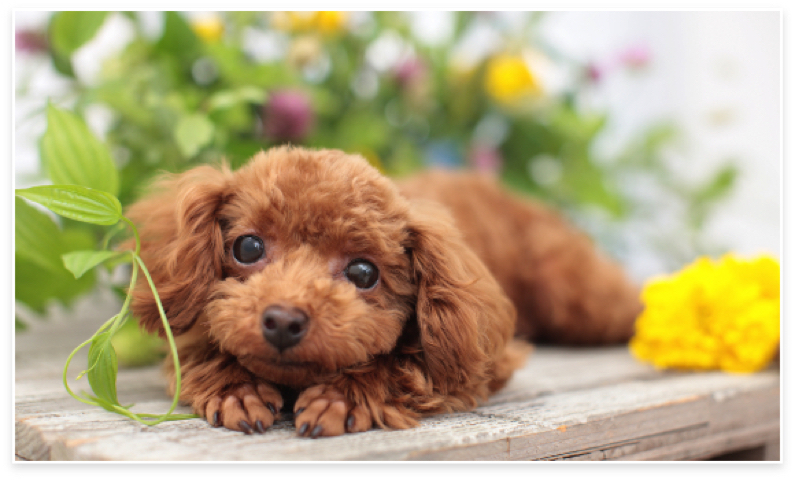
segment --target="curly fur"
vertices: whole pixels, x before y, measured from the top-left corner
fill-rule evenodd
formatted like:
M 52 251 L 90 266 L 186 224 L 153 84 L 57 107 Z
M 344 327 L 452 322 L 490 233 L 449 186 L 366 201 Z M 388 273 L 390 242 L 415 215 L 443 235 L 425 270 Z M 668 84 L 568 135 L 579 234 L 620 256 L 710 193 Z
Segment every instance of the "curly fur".
M 424 415 L 470 409 L 503 386 L 523 360 L 527 345 L 512 338 L 515 333 L 527 340 L 599 343 L 627 340 L 640 307 L 636 291 L 616 265 L 600 255 L 587 239 L 545 208 L 513 197 L 500 190 L 493 181 L 472 175 L 433 172 L 396 184 L 379 173 L 361 157 L 337 151 L 282 147 L 260 153 L 238 171 L 204 166 L 159 179 L 152 192 L 129 209 L 128 215 L 141 229 L 143 259 L 149 269 L 178 342 L 183 384 L 181 398 L 213 424 L 249 433 L 264 431 L 280 414 L 290 392 L 298 392 L 293 408 L 298 434 L 315 437 L 367 430 L 373 425 L 406 429 Z M 309 321 L 305 336 L 295 345 L 280 352 L 262 334 L 262 312 L 271 305 L 288 305 L 306 311 Z M 144 329 L 163 334 L 158 308 L 147 287 L 136 288 L 133 309 Z M 372 290 L 359 290 L 343 276 L 345 267 L 354 259 L 366 259 L 379 267 L 380 279 Z M 238 264 L 230 253 L 236 237 L 255 234 L 265 241 L 266 257 L 253 265 Z M 168 360 L 166 366 L 173 384 L 173 361 Z

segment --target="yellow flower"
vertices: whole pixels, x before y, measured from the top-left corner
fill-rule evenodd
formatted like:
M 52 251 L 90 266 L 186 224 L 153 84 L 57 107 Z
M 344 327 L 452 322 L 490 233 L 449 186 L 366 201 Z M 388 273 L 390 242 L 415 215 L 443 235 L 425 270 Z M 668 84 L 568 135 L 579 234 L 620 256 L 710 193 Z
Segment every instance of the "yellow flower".
M 344 28 L 347 20 L 347 15 L 345 12 L 335 11 L 320 11 L 315 13 L 314 20 L 315 27 L 322 33 L 327 34 L 337 33 Z
M 779 262 L 768 256 L 761 256 L 751 260 L 743 260 L 727 254 L 718 262 L 702 257 L 673 276 L 651 279 L 644 288 L 642 294 L 645 309 L 636 321 L 636 332 L 629 345 L 631 352 L 639 359 L 648 361 L 659 368 L 694 369 L 698 370 L 717 369 L 734 372 L 752 372 L 764 368 L 777 353 L 780 339 L 780 317 Z
M 222 37 L 224 30 L 224 26 L 222 20 L 217 16 L 212 16 L 194 20 L 191 24 L 194 31 L 199 37 L 208 42 L 213 42 L 217 41 Z
M 485 88 L 487 93 L 496 100 L 507 103 L 529 94 L 538 94 L 542 91 L 540 85 L 522 57 L 517 55 L 502 54 L 494 57 L 487 63 L 485 74 Z
M 343 29 L 347 20 L 347 15 L 345 12 L 329 11 L 318 11 L 316 12 L 275 12 L 272 16 L 272 23 L 275 28 L 286 31 L 301 32 L 316 31 L 323 34 L 333 34 Z

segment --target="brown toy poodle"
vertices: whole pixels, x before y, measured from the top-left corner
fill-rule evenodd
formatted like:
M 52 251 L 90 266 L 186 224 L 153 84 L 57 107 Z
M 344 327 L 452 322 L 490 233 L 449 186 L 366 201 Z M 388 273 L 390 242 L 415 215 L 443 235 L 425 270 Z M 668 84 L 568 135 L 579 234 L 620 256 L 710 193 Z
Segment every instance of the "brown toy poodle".
M 161 179 L 152 193 L 131 207 L 127 215 L 141 228 L 143 258 L 152 275 L 178 344 L 183 382 L 181 398 L 213 425 L 249 433 L 264 432 L 285 409 L 293 407 L 298 435 L 315 437 L 365 431 L 373 427 L 408 428 L 425 415 L 471 409 L 505 384 L 523 360 L 527 344 L 511 338 L 584 344 L 626 341 L 640 307 L 637 292 L 617 266 L 599 254 L 589 240 L 549 210 L 502 192 L 493 181 L 475 175 L 434 172 L 395 184 L 358 156 L 330 150 L 315 151 L 284 147 L 261 153 L 236 172 L 204 166 Z M 134 312 L 148 331 L 164 333 L 152 292 L 142 286 L 135 291 Z M 173 390 L 173 362 L 165 362 Z

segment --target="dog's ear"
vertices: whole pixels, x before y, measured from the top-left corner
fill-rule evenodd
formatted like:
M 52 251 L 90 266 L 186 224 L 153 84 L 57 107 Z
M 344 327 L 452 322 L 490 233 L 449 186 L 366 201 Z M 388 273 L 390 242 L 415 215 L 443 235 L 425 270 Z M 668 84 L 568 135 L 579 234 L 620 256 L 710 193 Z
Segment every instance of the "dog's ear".
M 141 256 L 152 277 L 173 333 L 177 335 L 190 329 L 205 306 L 211 286 L 221 278 L 224 249 L 222 232 L 216 215 L 223 202 L 231 174 L 225 165 L 220 170 L 207 166 L 201 166 L 180 174 L 164 176 L 154 184 L 153 192 L 129 208 L 127 215 L 139 229 L 142 244 Z M 150 332 L 164 333 L 158 306 L 145 278 L 140 279 L 135 289 L 132 307 L 140 325 Z
M 513 334 L 516 314 L 513 306 L 487 268 L 467 245 L 446 210 L 434 203 L 414 203 L 411 207 L 408 228 L 408 251 L 410 256 L 413 279 L 417 287 L 416 318 L 419 329 L 419 341 L 426 371 L 436 390 L 443 394 L 471 392 L 478 396 L 486 396 L 486 385 L 496 353 L 501 350 Z

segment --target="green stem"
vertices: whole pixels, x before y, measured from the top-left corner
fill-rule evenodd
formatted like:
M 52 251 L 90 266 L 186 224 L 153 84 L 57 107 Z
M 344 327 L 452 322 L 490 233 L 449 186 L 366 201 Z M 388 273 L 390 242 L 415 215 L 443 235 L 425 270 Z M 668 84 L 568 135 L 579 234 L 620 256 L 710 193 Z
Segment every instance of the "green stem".
M 137 281 L 138 268 L 135 261 L 136 254 L 131 252 L 133 268 L 132 269 L 130 285 L 128 289 L 128 293 L 122 306 L 119 315 L 126 321 L 127 314 L 132 298 L 132 292 Z M 124 321 L 116 323 L 113 327 L 111 331 L 111 336 L 120 328 Z
M 126 217 L 122 216 L 121 219 L 130 226 L 135 238 L 135 246 L 136 244 L 134 255 L 135 257 L 139 256 L 141 248 L 141 243 L 139 234 L 137 229 L 131 220 Z
M 77 400 L 93 406 L 98 406 L 135 420 L 146 425 L 153 426 L 167 420 L 180 420 L 198 417 L 192 414 L 172 414 L 178 404 L 181 387 L 181 369 L 176 345 L 165 312 L 151 276 L 139 255 L 141 248 L 140 236 L 134 224 L 125 217 L 121 219 L 130 226 L 133 232 L 136 244 L 135 251 L 130 251 L 133 265 L 128 293 L 122 306 L 120 312 L 104 323 L 93 336 L 74 349 L 67 359 L 63 372 L 63 383 L 68 393 Z M 145 413 L 137 414 L 120 405 L 112 404 L 99 398 L 88 396 L 84 398 L 74 393 L 69 386 L 67 378 L 69 366 L 75 354 L 84 347 L 92 342 L 99 335 L 109 328 L 111 338 L 128 319 L 133 290 L 137 282 L 138 268 L 141 268 L 153 293 L 170 347 L 176 372 L 176 385 L 174 398 L 168 413 L 161 415 L 149 414 Z M 95 367 L 91 365 L 84 373 Z M 151 418 L 154 420 L 148 420 L 144 418 Z M 109 235 L 106 242 L 110 239 Z
M 67 359 L 66 364 L 63 371 L 63 378 L 62 376 L 63 383 L 67 391 L 71 396 L 77 400 L 90 405 L 99 406 L 99 404 L 95 402 L 85 399 L 77 395 L 72 391 L 68 385 L 67 374 L 70 363 L 75 354 L 84 347 L 92 342 L 95 336 L 93 336 L 87 340 L 74 349 Z M 108 321 L 103 327 L 107 325 Z
M 74 398 L 82 402 L 93 405 L 98 406 L 98 404 L 78 396 L 72 391 L 68 385 L 67 374 L 70 363 L 75 354 L 84 347 L 92 342 L 95 338 L 109 327 L 111 328 L 111 337 L 126 319 L 126 314 L 128 310 L 131 299 L 130 292 L 128 294 L 120 312 L 107 321 L 97 330 L 93 336 L 81 344 L 75 349 L 71 353 L 67 359 L 63 373 L 63 383 L 68 393 Z M 131 292 L 137 280 L 137 266 L 133 257 L 133 268 L 129 290 Z M 94 366 L 89 366 L 86 371 L 90 370 Z
M 171 407 L 164 417 L 172 414 L 178 404 L 181 387 L 181 368 L 177 348 L 163 307 L 153 281 L 141 258 L 136 255 L 135 259 L 140 266 L 148 282 L 155 299 L 169 344 L 171 351 L 175 372 L 175 377 L 176 381 L 174 398 Z M 166 418 L 161 418 L 158 423 Z

